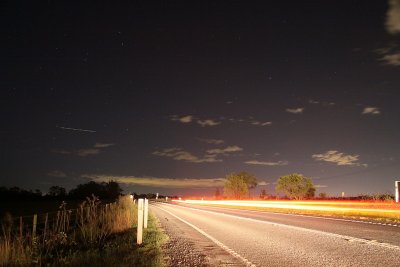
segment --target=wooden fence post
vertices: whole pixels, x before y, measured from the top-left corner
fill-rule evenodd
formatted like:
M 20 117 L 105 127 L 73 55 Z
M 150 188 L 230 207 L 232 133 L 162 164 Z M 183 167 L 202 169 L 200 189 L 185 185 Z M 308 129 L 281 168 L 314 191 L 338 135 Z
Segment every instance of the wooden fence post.
M 33 217 L 33 222 L 32 235 L 32 239 L 34 240 L 36 236 L 37 220 L 37 214 L 34 214 Z
M 142 244 L 143 238 L 143 209 L 144 203 L 143 199 L 138 199 L 138 217 L 137 234 L 137 244 Z
M 148 219 L 148 205 L 149 203 L 148 199 L 145 199 L 144 202 L 144 228 L 147 229 Z
M 48 223 L 48 213 L 46 213 L 45 216 L 45 223 L 43 233 L 43 245 L 45 244 L 46 240 L 47 227 Z
M 22 240 L 23 230 L 23 225 L 22 216 L 20 216 L 19 221 L 19 230 L 20 240 Z

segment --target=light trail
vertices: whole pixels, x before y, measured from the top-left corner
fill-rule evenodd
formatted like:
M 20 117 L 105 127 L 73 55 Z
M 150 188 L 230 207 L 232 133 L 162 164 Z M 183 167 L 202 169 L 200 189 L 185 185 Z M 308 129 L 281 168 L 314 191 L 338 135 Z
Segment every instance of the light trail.
M 392 208 L 366 208 L 365 206 L 371 205 L 374 203 L 366 202 L 339 202 L 317 201 L 248 201 L 230 200 L 226 201 L 222 200 L 175 200 L 173 201 L 191 204 L 213 205 L 226 206 L 252 207 L 261 208 L 273 208 L 301 210 L 320 211 L 352 212 L 359 212 L 386 213 L 398 213 L 400 217 L 400 209 L 392 209 L 393 205 L 387 205 Z M 355 205 L 358 207 L 339 207 L 342 206 L 346 206 L 347 205 Z M 379 205 L 385 203 L 377 203 Z

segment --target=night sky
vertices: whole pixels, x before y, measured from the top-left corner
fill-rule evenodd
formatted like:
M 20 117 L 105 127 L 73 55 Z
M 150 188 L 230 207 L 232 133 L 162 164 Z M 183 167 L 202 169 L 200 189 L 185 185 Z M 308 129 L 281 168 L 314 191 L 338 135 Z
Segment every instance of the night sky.
M 297 172 L 313 179 L 318 192 L 326 192 L 330 195 L 393 192 L 395 180 L 400 178 L 400 1 L 259 1 L 131 1 L 127 4 L 118 4 L 114 1 L 79 1 L 2 1 L 0 8 L 1 26 L 0 74 L 1 98 L 0 186 L 47 190 L 52 184 L 71 189 L 81 182 L 114 180 L 119 181 L 126 192 L 190 195 L 213 195 L 216 187 L 222 187 L 225 175 L 232 172 L 245 171 L 255 174 L 260 184 L 254 194 L 263 189 L 274 195 L 274 183 L 279 176 Z

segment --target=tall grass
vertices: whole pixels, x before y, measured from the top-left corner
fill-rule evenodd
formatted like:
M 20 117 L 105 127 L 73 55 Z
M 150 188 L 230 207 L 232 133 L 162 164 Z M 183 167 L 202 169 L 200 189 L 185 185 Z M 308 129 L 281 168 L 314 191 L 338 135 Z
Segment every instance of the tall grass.
M 25 226 L 21 218 L 17 226 L 9 213 L 3 220 L 0 236 L 0 266 L 21 266 L 34 265 L 39 266 L 56 261 L 61 262 L 71 254 L 79 250 L 93 248 L 102 248 L 107 239 L 113 234 L 125 231 L 137 224 L 137 214 L 132 200 L 128 197 L 121 197 L 114 203 L 102 205 L 97 197 L 93 196 L 82 203 L 77 210 L 66 210 L 66 203 L 62 203 L 54 218 L 49 218 L 48 214 L 44 215 L 44 220 L 36 232 L 33 232 L 33 228 Z

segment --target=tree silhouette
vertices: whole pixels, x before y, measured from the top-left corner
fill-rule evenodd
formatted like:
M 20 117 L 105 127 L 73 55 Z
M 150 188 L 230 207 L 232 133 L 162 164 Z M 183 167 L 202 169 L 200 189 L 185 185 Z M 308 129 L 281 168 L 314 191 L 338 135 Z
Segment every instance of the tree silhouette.
M 228 197 L 236 199 L 241 199 L 248 195 L 248 190 L 248 185 L 247 185 L 243 176 L 233 173 L 228 175 L 227 175 L 225 184 L 224 185 L 224 194 Z
M 58 186 L 51 186 L 49 189 L 48 195 L 54 197 L 62 197 L 66 196 L 66 189 L 62 187 Z
M 282 176 L 277 180 L 276 190 L 279 192 L 282 192 L 286 194 L 286 196 L 292 199 L 301 199 L 305 197 L 309 197 L 314 196 L 315 190 L 312 180 L 300 174 L 293 173 L 293 174 Z
M 115 199 L 120 195 L 121 195 L 122 190 L 117 182 L 111 180 L 111 181 L 107 182 L 97 183 L 93 181 L 84 184 L 80 184 L 69 192 L 69 196 L 73 198 L 84 199 L 93 195 L 103 199 Z

